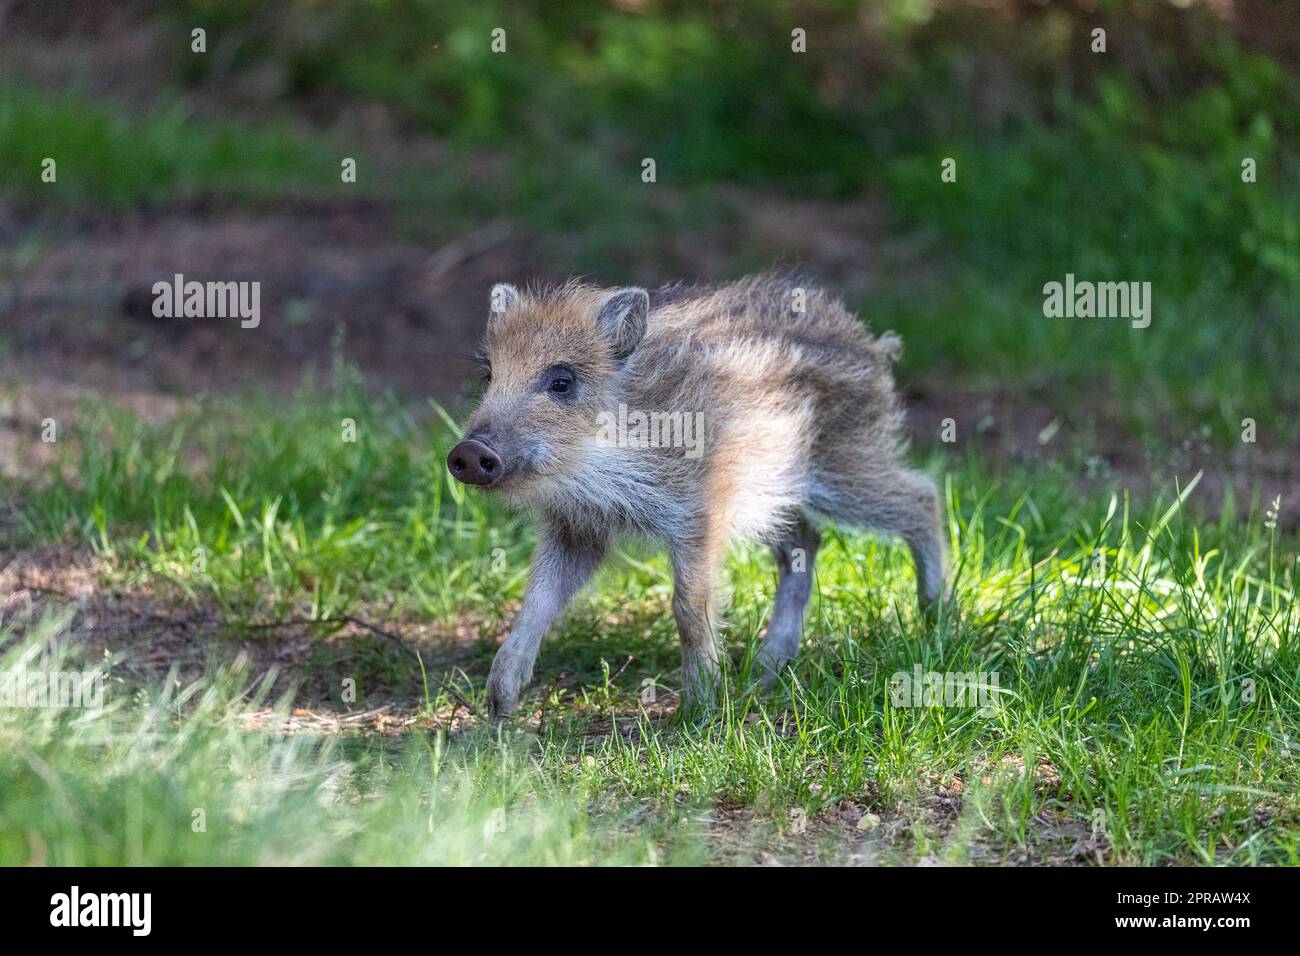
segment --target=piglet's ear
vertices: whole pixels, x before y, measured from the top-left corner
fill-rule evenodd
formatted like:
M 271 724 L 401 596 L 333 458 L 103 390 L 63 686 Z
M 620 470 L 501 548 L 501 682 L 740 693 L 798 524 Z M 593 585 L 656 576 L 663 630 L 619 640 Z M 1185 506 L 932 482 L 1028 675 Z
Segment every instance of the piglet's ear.
M 497 283 L 492 288 L 490 295 L 490 310 L 493 316 L 503 315 L 517 303 L 519 298 L 519 292 L 514 285 L 507 283 Z
M 597 324 L 609 339 L 616 359 L 624 359 L 637 347 L 646 330 L 649 302 L 647 290 L 636 287 L 628 287 L 612 291 L 603 303 L 597 316 Z

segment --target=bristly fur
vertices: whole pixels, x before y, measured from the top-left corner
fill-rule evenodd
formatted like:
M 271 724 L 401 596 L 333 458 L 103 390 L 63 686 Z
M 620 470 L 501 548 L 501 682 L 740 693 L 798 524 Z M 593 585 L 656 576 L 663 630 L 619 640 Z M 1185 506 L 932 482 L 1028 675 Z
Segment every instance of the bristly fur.
M 764 647 L 764 661 L 775 673 L 798 645 L 819 521 L 826 519 L 900 535 L 912 549 L 922 604 L 932 604 L 943 592 L 945 555 L 936 488 L 928 478 L 903 467 L 902 417 L 890 366 L 901 354 L 901 340 L 890 332 L 876 339 L 837 299 L 794 275 L 768 275 L 715 286 L 670 285 L 654 290 L 605 290 L 577 281 L 511 294 L 509 308 L 489 319 L 486 342 L 494 377 L 468 431 L 494 447 L 507 468 L 499 490 L 535 512 L 542 530 L 534 574 L 515 632 L 503 647 L 488 687 L 495 706 L 508 712 L 529 675 L 542 632 L 601 559 L 613 535 L 644 534 L 666 543 L 674 562 L 674 611 L 683 640 L 684 684 L 692 694 L 717 670 L 715 584 L 725 547 L 736 537 L 758 538 L 771 544 L 781 569 L 777 605 Z M 620 407 L 670 416 L 702 415 L 701 454 L 691 458 L 679 447 L 635 447 L 598 440 L 598 421 L 617 420 Z M 575 385 L 563 399 L 537 391 L 538 378 L 555 366 L 571 370 Z M 800 553 L 809 560 L 806 574 L 789 557 Z

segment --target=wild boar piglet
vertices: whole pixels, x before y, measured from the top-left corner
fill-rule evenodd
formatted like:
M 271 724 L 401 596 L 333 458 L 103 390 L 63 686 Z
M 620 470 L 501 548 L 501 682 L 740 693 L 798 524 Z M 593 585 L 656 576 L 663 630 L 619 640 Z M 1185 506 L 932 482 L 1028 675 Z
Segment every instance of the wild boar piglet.
M 892 333 L 877 338 L 834 297 L 789 277 L 761 276 L 719 286 L 603 289 L 575 282 L 525 293 L 506 283 L 492 289 L 484 355 L 485 390 L 463 438 L 448 454 L 448 469 L 459 481 L 501 494 L 535 514 L 539 539 L 522 607 L 492 666 L 487 687 L 491 711 L 504 716 L 515 710 L 549 626 L 604 559 L 612 539 L 625 534 L 648 536 L 667 545 L 674 577 L 673 611 L 682 644 L 682 689 L 688 704 L 710 697 L 718 672 L 718 578 L 726 547 L 736 537 L 769 543 L 779 570 L 775 604 L 758 656 L 769 680 L 793 659 L 799 647 L 823 520 L 900 536 L 912 552 L 921 607 L 931 610 L 945 593 L 946 548 L 935 483 L 903 465 L 902 416 L 890 368 L 902 345 Z

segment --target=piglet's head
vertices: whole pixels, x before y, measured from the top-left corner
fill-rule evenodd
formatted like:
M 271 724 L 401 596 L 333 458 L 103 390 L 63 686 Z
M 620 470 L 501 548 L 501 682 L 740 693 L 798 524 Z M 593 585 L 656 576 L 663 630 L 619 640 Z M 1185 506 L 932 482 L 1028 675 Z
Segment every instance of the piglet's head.
M 521 292 L 512 285 L 500 283 L 492 288 L 483 361 L 485 391 L 463 438 L 450 452 L 446 463 L 453 476 L 464 483 L 492 489 L 522 491 L 549 478 L 568 475 L 583 467 L 583 448 L 590 442 L 611 381 L 645 334 L 649 305 L 648 293 L 642 288 L 599 289 L 574 283 L 542 293 Z

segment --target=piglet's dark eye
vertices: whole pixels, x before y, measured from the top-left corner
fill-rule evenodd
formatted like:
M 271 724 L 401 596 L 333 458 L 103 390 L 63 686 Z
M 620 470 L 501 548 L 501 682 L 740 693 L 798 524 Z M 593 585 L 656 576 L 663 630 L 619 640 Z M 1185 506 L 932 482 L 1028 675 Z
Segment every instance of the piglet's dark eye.
M 556 397 L 569 397 L 574 393 L 575 375 L 568 366 L 560 365 L 548 369 L 542 380 L 542 388 Z

